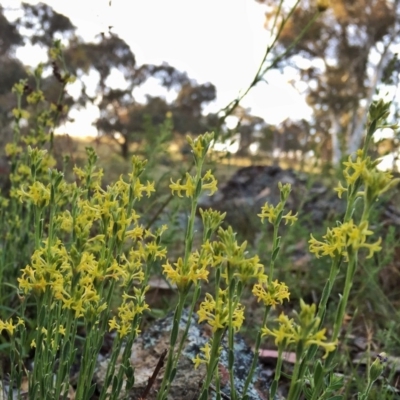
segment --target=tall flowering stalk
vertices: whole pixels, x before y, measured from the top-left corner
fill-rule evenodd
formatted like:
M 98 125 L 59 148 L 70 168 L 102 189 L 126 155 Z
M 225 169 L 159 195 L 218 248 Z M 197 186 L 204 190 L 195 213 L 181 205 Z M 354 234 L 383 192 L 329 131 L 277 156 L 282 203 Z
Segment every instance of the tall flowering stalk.
M 80 372 L 75 395 L 76 399 L 89 399 L 95 390 L 95 385 L 88 385 L 93 376 L 97 358 L 105 334 L 108 330 L 116 332 L 111 360 L 99 398 L 116 399 L 133 385 L 134 379 L 129 357 L 133 340 L 138 335 L 142 313 L 149 308 L 144 299 L 153 263 L 165 257 L 166 253 L 160 244 L 160 238 L 166 227 L 161 227 L 155 232 L 145 229 L 139 222 L 140 218 L 135 209 L 135 203 L 144 196 L 148 197 L 155 191 L 153 182 L 142 183 L 141 178 L 146 163 L 136 157 L 132 158 L 131 173 L 104 189 L 102 182 L 103 171 L 97 168 L 97 157 L 93 149 L 87 149 L 88 162 L 84 168 L 74 167 L 75 183 L 66 182 L 63 173 L 53 168 L 55 161 L 41 146 L 52 140 L 51 133 L 59 114 L 65 111 L 62 101 L 65 85 L 74 79 L 66 70 L 59 41 L 50 52 L 53 59 L 53 75 L 63 84 L 58 103 L 48 105 L 40 88 L 40 79 L 44 68 L 40 65 L 33 73 L 37 88 L 30 88 L 25 80 L 13 86 L 17 97 L 17 107 L 14 111 L 14 142 L 8 145 L 6 150 L 12 161 L 10 200 L 12 209 L 6 216 L 13 236 L 18 231 L 14 228 L 22 222 L 15 218 L 18 214 L 25 216 L 24 229 L 32 227 L 30 240 L 32 248 L 30 260 L 21 271 L 17 281 L 21 303 L 20 319 L 0 321 L 0 331 L 7 331 L 11 339 L 11 365 L 10 386 L 14 385 L 20 394 L 22 377 L 26 372 L 29 382 L 28 394 L 30 399 L 46 399 L 63 398 L 68 394 L 71 369 L 74 362 L 80 359 Z M 28 338 L 34 357 L 32 370 L 26 370 L 22 362 L 23 352 Z M 35 120 L 35 128 L 27 135 L 23 135 L 20 127 L 23 120 Z M 36 306 L 36 320 L 26 323 L 25 311 L 31 312 L 32 306 Z M 31 106 L 33 114 L 21 108 L 23 95 Z M 17 242 L 10 236 L 6 241 L 7 246 Z M 120 355 L 122 359 L 117 371 L 116 362 Z M 65 70 L 58 69 L 57 62 L 61 62 Z M 77 336 L 80 330 L 84 330 L 84 338 Z M 28 147 L 24 153 L 22 144 Z M 2 262 L 7 253 L 2 253 Z M 27 330 L 32 325 L 34 332 Z
M 378 129 L 389 128 L 397 129 L 397 125 L 386 125 L 385 120 L 389 114 L 390 104 L 380 100 L 372 103 L 368 115 L 368 127 L 364 146 L 343 163 L 343 168 L 344 183 L 340 182 L 335 190 L 340 198 L 345 194 L 347 198 L 347 208 L 342 222 L 338 222 L 336 226 L 328 229 L 322 240 L 318 240 L 312 234 L 309 241 L 310 251 L 318 257 L 328 256 L 332 259 L 329 278 L 324 288 L 316 317 L 321 326 L 325 315 L 327 303 L 337 276 L 341 269 L 346 268 L 346 275 L 342 294 L 337 308 L 332 335 L 330 339 L 331 343 L 337 343 L 345 314 L 355 273 L 357 269 L 359 253 L 366 252 L 366 257 L 371 258 L 377 252 L 381 250 L 381 239 L 374 241 L 368 240 L 373 234 L 369 224 L 370 212 L 376 201 L 383 193 L 398 185 L 400 179 L 393 179 L 392 173 L 385 171 L 380 171 L 377 167 L 379 160 L 372 160 L 368 155 L 369 146 L 374 134 Z M 299 379 L 291 385 L 288 400 L 297 400 L 305 386 L 304 378 L 307 374 L 311 387 L 306 391 L 311 400 L 327 398 L 337 390 L 338 382 L 329 374 L 331 370 L 335 352 L 330 352 L 323 362 L 315 363 L 315 368 L 309 369 L 309 364 L 316 354 L 317 346 L 311 346 L 301 357 L 301 364 L 298 370 Z M 361 207 L 361 217 L 356 220 L 355 211 Z
M 22 202 L 32 203 L 39 226 L 35 238 L 36 248 L 29 265 L 24 268 L 18 281 L 21 294 L 36 301 L 38 319 L 36 333 L 30 345 L 35 351 L 33 371 L 29 375 L 29 399 L 58 398 L 65 395 L 69 388 L 70 368 L 78 355 L 77 344 L 77 334 L 79 326 L 84 327 L 85 335 L 80 353 L 80 372 L 76 390 L 76 399 L 88 399 L 93 394 L 95 387 L 87 384 L 93 375 L 97 357 L 107 330 L 116 330 L 113 352 L 100 398 L 117 398 L 126 376 L 126 391 L 133 383 L 133 370 L 129 360 L 131 344 L 138 333 L 141 316 L 148 307 L 145 301 L 148 280 L 154 261 L 165 257 L 165 251 L 158 243 L 165 226 L 154 234 L 140 226 L 139 217 L 134 208 L 135 202 L 144 195 L 149 196 L 155 190 L 152 183 L 143 184 L 139 179 L 146 163 L 134 157 L 132 161 L 132 171 L 126 181 L 122 178 L 105 190 L 101 186 L 102 171 L 96 168 L 97 157 L 92 149 L 87 149 L 88 163 L 85 169 L 74 168 L 78 184 L 67 184 L 61 173 L 52 170 L 50 181 L 47 185 L 35 180 L 31 185 L 21 186 L 18 193 Z M 123 342 L 126 346 L 122 354 L 122 367 L 115 373 L 116 358 L 122 350 Z M 116 296 L 121 299 L 115 317 L 110 317 Z M 42 153 L 36 154 L 33 150 L 32 155 L 39 165 Z M 112 382 L 112 395 L 107 392 Z
M 201 363 L 206 363 L 207 371 L 199 399 L 207 399 L 210 384 L 212 379 L 216 379 L 218 390 L 219 381 L 217 365 L 219 360 L 221 343 L 226 332 L 228 336 L 228 369 L 230 377 L 230 395 L 232 399 L 236 399 L 237 395 L 234 383 L 234 334 L 240 330 L 244 320 L 244 307 L 240 302 L 243 290 L 247 283 L 254 279 L 264 279 L 264 267 L 259 262 L 258 256 L 248 257 L 246 249 L 247 243 L 238 244 L 233 231 L 230 227 L 227 229 L 219 228 L 216 242 L 206 242 L 203 246 L 212 256 L 212 266 L 215 276 L 215 295 L 207 293 L 198 310 L 199 322 L 205 321 L 211 326 L 213 334 L 209 344 L 203 350 L 203 359 L 198 356 L 194 360 L 196 367 Z
M 44 93 L 41 89 L 41 82 L 44 66 L 41 64 L 30 73 L 34 82 L 34 86 L 30 85 L 27 79 L 23 79 L 14 85 L 12 91 L 16 97 L 16 107 L 11 111 L 14 118 L 12 142 L 5 144 L 5 152 L 10 162 L 10 172 L 9 177 L 11 186 L 8 195 L 0 195 L 0 219 L 3 225 L 2 240 L 3 244 L 0 249 L 0 296 L 1 300 L 13 295 L 12 289 L 16 282 L 18 271 L 16 267 L 26 263 L 33 249 L 35 235 L 26 227 L 31 226 L 34 220 L 36 229 L 40 229 L 40 221 L 34 213 L 33 208 L 18 201 L 17 191 L 21 184 L 32 183 L 35 178 L 47 183 L 49 182 L 48 168 L 52 168 L 56 163 L 54 157 L 49 153 L 39 156 L 28 152 L 26 147 L 31 146 L 34 153 L 39 153 L 48 142 L 51 134 L 59 117 L 67 111 L 67 106 L 62 102 L 66 85 L 75 79 L 64 69 L 57 69 L 59 75 L 63 82 L 60 85 L 57 104 L 49 104 L 44 97 Z M 44 190 L 38 183 L 35 190 Z M 8 284 L 4 284 L 5 277 Z
M 206 251 L 192 251 L 194 235 L 194 229 L 198 200 L 201 194 L 206 191 L 211 195 L 217 190 L 217 182 L 211 171 L 203 172 L 203 166 L 206 156 L 214 137 L 212 133 L 206 133 L 193 140 L 188 136 L 188 142 L 192 150 L 195 164 L 195 175 L 187 174 L 183 181 L 179 180 L 175 182 L 171 181 L 170 189 L 180 197 L 184 195 L 191 200 L 190 211 L 186 230 L 184 256 L 179 258 L 172 266 L 168 260 L 163 266 L 164 273 L 170 282 L 176 284 L 179 296 L 178 303 L 175 310 L 170 338 L 170 346 L 164 375 L 158 395 L 158 399 L 166 399 L 172 382 L 176 372 L 176 367 L 187 336 L 191 317 L 200 292 L 200 281 L 208 279 L 208 268 L 210 261 Z M 203 239 L 209 238 L 223 220 L 223 216 L 217 213 L 209 213 L 203 212 L 204 235 Z M 193 300 L 189 312 L 188 324 L 178 343 L 179 324 L 188 294 L 192 289 L 194 293 Z

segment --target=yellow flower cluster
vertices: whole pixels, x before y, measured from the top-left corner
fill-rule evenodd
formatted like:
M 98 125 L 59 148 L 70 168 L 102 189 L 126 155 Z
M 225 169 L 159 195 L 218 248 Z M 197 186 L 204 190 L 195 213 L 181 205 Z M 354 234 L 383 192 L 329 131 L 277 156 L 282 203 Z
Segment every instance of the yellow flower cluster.
M 66 332 L 66 329 L 62 324 L 58 325 L 58 324 L 52 329 L 50 335 L 47 329 L 43 327 L 41 328 L 37 327 L 36 330 L 41 332 L 40 333 L 45 337 L 41 341 L 42 346 L 46 346 L 51 349 L 56 351 L 59 350 L 59 344 L 58 344 L 56 339 L 59 339 L 59 335 L 65 336 Z M 37 346 L 36 339 L 32 339 L 30 346 L 32 348 L 36 348 Z
M 36 181 L 31 184 L 26 191 L 21 185 L 21 189 L 17 190 L 21 203 L 23 199 L 28 199 L 36 206 L 40 208 L 44 207 L 49 205 L 50 197 L 50 184 L 44 185 L 42 182 Z
M 10 191 L 10 197 L 17 198 L 21 201 L 28 201 L 34 204 L 43 206 L 49 203 L 50 195 L 50 187 L 47 183 L 49 182 L 49 177 L 48 170 L 53 167 L 56 163 L 55 159 L 44 150 L 31 149 L 28 145 L 28 152 L 31 159 L 29 165 L 23 162 L 18 162 L 16 170 L 10 174 L 10 179 L 12 183 L 12 187 Z M 22 147 L 18 146 L 15 144 L 8 144 L 6 147 L 6 152 L 10 157 L 14 157 L 22 152 Z
M 144 162 L 134 157 L 132 161 L 133 173 L 129 175 L 129 181 L 125 182 L 122 177 L 113 185 L 104 190 L 101 186 L 102 170 L 96 171 L 94 164 L 96 157 L 93 151 L 88 150 L 89 164 L 85 169 L 75 168 L 75 172 L 81 185 L 68 185 L 61 175 L 53 174 L 50 183 L 46 185 L 39 181 L 19 190 L 20 200 L 28 202 L 43 210 L 53 207 L 58 211 L 51 223 L 52 235 L 42 242 L 31 257 L 31 263 L 24 268 L 18 281 L 20 290 L 25 294 L 33 292 L 39 296 L 46 293 L 63 308 L 72 310 L 77 318 L 83 317 L 89 319 L 95 318 L 109 307 L 105 300 L 104 292 L 112 282 L 117 282 L 121 288 L 131 288 L 133 282 L 141 284 L 145 278 L 143 266 L 151 260 L 164 259 L 167 251 L 159 244 L 159 239 L 167 226 L 160 227 L 155 235 L 138 223 L 139 216 L 132 207 L 135 201 L 145 193 L 149 196 L 154 189 L 154 183 L 141 184 L 138 175 L 143 171 Z M 129 334 L 133 318 L 148 307 L 144 302 L 144 291 L 131 296 L 126 291 L 118 311 L 118 317 L 110 320 L 110 329 L 116 329 L 121 336 Z M 127 254 L 115 252 L 115 249 L 121 249 L 128 239 L 132 247 Z M 65 244 L 59 237 L 65 237 L 65 232 L 74 238 L 73 244 Z M 67 203 L 67 199 L 71 200 L 72 204 Z
M 316 312 L 316 308 L 315 304 L 311 305 L 306 305 L 301 299 L 300 301 L 301 312 L 297 316 L 297 323 L 293 318 L 289 319 L 283 312 L 276 320 L 279 325 L 278 329 L 270 329 L 266 327 L 262 327 L 262 336 L 275 336 L 275 343 L 278 347 L 281 344 L 285 346 L 293 343 L 302 345 L 302 352 L 312 345 L 316 345 L 325 349 L 325 357 L 336 348 L 337 342 L 328 342 L 326 336 L 326 329 L 319 329 L 320 319 L 315 316 Z
M 290 300 L 289 299 L 290 294 L 286 285 L 275 280 L 270 283 L 268 281 L 255 284 L 252 291 L 253 295 L 256 297 L 258 302 L 262 301 L 265 306 L 270 306 L 274 308 L 278 304 L 282 304 L 284 299 Z
M 148 305 L 145 302 L 144 293 L 147 291 L 148 287 L 142 291 L 135 289 L 135 295 L 129 295 L 124 292 L 123 296 L 122 294 L 123 299 L 122 303 L 120 307 L 118 307 L 118 323 L 117 321 L 117 317 L 114 316 L 109 322 L 109 327 L 110 331 L 115 329 L 121 338 L 127 335 L 131 332 L 133 324 L 135 317 L 143 313 L 144 311 L 149 309 Z M 135 333 L 137 335 L 141 332 L 137 326 Z
M 289 211 L 287 214 L 283 215 L 283 210 L 286 202 L 291 191 L 291 184 L 283 184 L 279 181 L 278 185 L 280 192 L 280 202 L 276 206 L 270 205 L 267 201 L 261 209 L 261 213 L 257 215 L 261 218 L 261 222 L 263 223 L 264 219 L 268 219 L 269 223 L 273 225 L 277 223 L 279 224 L 282 218 L 285 219 L 285 226 L 288 222 L 292 225 L 298 220 L 297 215 L 299 214 L 292 215 L 292 211 Z
M 0 318 L 0 333 L 4 330 L 6 330 L 9 334 L 11 336 L 13 335 L 16 328 L 21 325 L 23 326 L 25 325 L 23 320 L 22 319 L 18 317 L 17 319 L 18 319 L 16 323 L 14 324 L 10 318 L 8 321 L 2 321 Z
M 338 193 L 338 197 L 340 198 L 344 192 L 348 192 L 350 187 L 356 183 L 360 178 L 365 187 L 363 191 L 357 192 L 358 196 L 364 196 L 367 203 L 371 203 L 379 196 L 392 188 L 400 182 L 400 179 L 393 179 L 393 175 L 388 171 L 381 171 L 377 169 L 378 160 L 373 160 L 369 157 L 364 157 L 362 149 L 356 152 L 355 160 L 350 155 L 347 161 L 343 163 L 345 167 L 343 174 L 348 187 L 344 187 L 340 181 L 338 185 L 334 190 Z
M 361 248 L 365 248 L 369 250 L 367 258 L 371 258 L 375 252 L 381 251 L 380 242 L 381 244 L 381 238 L 373 244 L 366 243 L 367 237 L 374 233 L 368 229 L 368 221 L 364 221 L 357 225 L 351 219 L 350 221 L 342 224 L 332 229 L 328 228 L 326 233 L 323 237 L 324 241 L 319 241 L 311 235 L 311 239 L 309 241 L 310 252 L 314 253 L 317 258 L 328 255 L 333 258 L 337 256 L 341 255 L 347 258 L 349 250 L 357 251 Z
M 268 219 L 269 223 L 273 224 L 277 221 L 280 214 L 282 210 L 281 206 L 281 202 L 276 206 L 271 205 L 267 202 L 262 206 L 261 213 L 257 215 L 261 218 L 261 222 L 264 223 L 264 219 Z M 291 210 L 285 215 L 281 217 L 286 220 L 285 221 L 285 225 L 289 222 L 292 226 L 297 220 L 297 213 L 293 216 Z
M 200 307 L 197 313 L 199 317 L 199 323 L 205 321 L 211 326 L 213 333 L 218 330 L 227 328 L 230 322 L 229 319 L 229 303 L 227 290 L 219 290 L 217 299 L 216 301 L 210 293 L 206 293 L 204 301 L 200 305 Z M 233 311 L 232 320 L 232 326 L 236 332 L 240 329 L 244 320 L 244 307 L 239 303 L 237 303 Z
M 77 318 L 87 314 L 89 312 L 98 314 L 108 306 L 102 300 L 97 288 L 99 281 L 104 279 L 104 274 L 93 254 L 87 252 L 83 252 L 79 261 L 74 266 L 74 260 L 59 239 L 56 244 L 48 248 L 46 241 L 45 247 L 36 250 L 31 259 L 31 265 L 26 266 L 22 271 L 22 275 L 18 280 L 20 290 L 26 294 L 33 291 L 39 294 L 49 290 L 56 300 L 60 300 L 63 304 L 63 308 L 73 309 Z M 79 277 L 78 283 L 74 284 L 73 280 L 75 276 Z
M 161 258 L 165 257 L 165 250 L 156 245 L 148 247 L 141 244 L 135 249 L 131 249 L 127 258 L 124 254 L 119 260 L 111 258 L 107 264 L 103 259 L 98 260 L 94 254 L 84 250 L 78 260 L 74 260 L 73 253 L 67 251 L 59 239 L 56 244 L 49 248 L 45 240 L 43 248 L 36 250 L 31 259 L 31 265 L 26 266 L 22 271 L 22 275 L 18 280 L 20 290 L 26 294 L 33 291 L 39 294 L 49 290 L 54 298 L 62 302 L 64 308 L 74 310 L 76 317 L 98 315 L 108 307 L 101 295 L 102 282 L 108 279 L 118 281 L 122 288 L 134 281 L 141 283 L 145 277 L 141 267 L 150 257 Z M 119 317 L 123 319 L 123 314 Z
M 212 256 L 212 263 L 213 267 L 224 266 L 221 275 L 228 282 L 228 275 L 236 278 L 241 282 L 245 283 L 254 278 L 261 280 L 265 279 L 263 263 L 261 264 L 258 256 L 248 257 L 247 250 L 247 243 L 245 240 L 240 246 L 236 240 L 236 236 L 231 227 L 224 229 L 221 226 L 218 230 L 218 235 L 219 241 L 209 242 L 208 240 L 202 247 L 206 252 Z
M 199 195 L 196 192 L 197 185 L 196 184 L 196 177 L 192 176 L 188 173 L 186 173 L 186 179 L 185 183 L 181 184 L 181 179 L 179 179 L 175 182 L 171 179 L 170 189 L 172 190 L 173 195 L 175 191 L 179 197 L 183 197 L 182 192 L 185 192 L 185 196 L 192 199 L 195 195 Z M 201 186 L 202 190 L 208 190 L 210 196 L 217 191 L 217 182 L 210 169 L 201 179 L 202 184 Z
M 21 153 L 22 153 L 23 150 L 21 146 L 19 146 L 15 143 L 12 143 L 10 142 L 6 144 L 4 148 L 5 150 L 6 155 L 9 157 L 14 157 Z
M 200 280 L 208 280 L 209 271 L 207 269 L 212 262 L 209 256 L 204 252 L 200 253 L 197 251 L 189 255 L 187 268 L 185 268 L 184 261 L 181 257 L 172 265 L 167 261 L 163 266 L 163 272 L 170 282 L 176 284 L 179 289 L 183 290 L 192 283 L 196 284 Z
M 192 359 L 195 369 L 197 369 L 202 363 L 207 364 L 209 363 L 210 359 L 211 347 L 209 343 L 207 343 L 204 345 L 205 346 L 200 348 L 200 351 L 203 356 L 201 359 L 200 354 L 200 353 L 196 355 L 196 357 Z
M 27 97 L 27 102 L 30 104 L 37 104 L 45 100 L 43 92 L 40 90 L 33 90 Z
M 200 135 L 195 139 L 194 140 L 189 136 L 187 136 L 187 140 L 189 144 L 192 149 L 195 162 L 199 166 L 200 163 L 202 163 L 214 138 L 214 133 L 206 133 L 201 135 Z

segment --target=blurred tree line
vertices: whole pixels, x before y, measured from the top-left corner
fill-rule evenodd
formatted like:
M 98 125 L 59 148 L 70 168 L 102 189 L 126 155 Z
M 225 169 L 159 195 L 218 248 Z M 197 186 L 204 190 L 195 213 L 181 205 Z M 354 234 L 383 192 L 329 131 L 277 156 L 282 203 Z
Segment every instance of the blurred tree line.
M 325 9 L 325 4 L 329 4 L 298 44 L 275 64 L 283 72 L 296 72 L 295 77 L 291 83 L 302 94 L 313 111 L 313 116 L 308 128 L 308 138 L 313 140 L 319 149 L 320 156 L 336 165 L 343 156 L 353 152 L 360 147 L 367 120 L 367 110 L 375 94 L 379 91 L 381 95 L 388 94 L 393 101 L 393 118 L 397 121 L 399 116 L 398 93 L 400 62 L 397 57 L 400 41 L 400 0 L 333 0 L 329 2 L 318 2 Z M 278 54 L 288 46 L 311 18 L 315 12 L 316 2 L 306 0 L 300 2 L 288 24 L 285 25 L 273 51 Z M 267 29 L 271 26 L 279 7 L 282 16 L 289 12 L 284 3 L 274 0 L 255 0 L 267 6 L 265 25 Z M 399 137 L 393 139 L 386 151 L 394 151 L 399 145 Z
M 366 108 L 378 89 L 386 90 L 394 96 L 398 84 L 400 65 L 395 52 L 400 40 L 399 30 L 400 0 L 335 0 L 327 10 L 321 14 L 300 42 L 282 57 L 279 57 L 315 13 L 317 5 L 314 1 L 302 1 L 282 31 L 271 56 L 279 56 L 274 66 L 284 73 L 291 72 L 293 86 L 303 94 L 314 112 L 311 120 L 296 121 L 288 119 L 279 126 L 272 126 L 239 105 L 232 111 L 238 125 L 230 131 L 218 113 L 204 114 L 204 106 L 216 99 L 216 87 L 210 82 L 200 84 L 183 72 L 166 63 L 159 65 L 146 64 L 138 65 L 132 50 L 124 40 L 111 32 L 100 33 L 92 42 L 86 42 L 77 35 L 75 27 L 70 19 L 42 3 L 34 5 L 22 3 L 17 17 L 12 18 L 13 12 L 0 6 L 0 126 L 3 143 L 12 132 L 12 110 L 15 106 L 15 96 L 10 92 L 14 83 L 27 76 L 26 68 L 16 56 L 18 46 L 37 45 L 49 51 L 55 38 L 61 39 L 65 49 L 66 63 L 72 74 L 77 76 L 79 90 L 73 96 L 66 93 L 62 102 L 72 107 L 85 107 L 90 103 L 99 108 L 99 117 L 94 123 L 100 137 L 108 136 L 118 143 L 121 155 L 125 158 L 129 156 L 129 147 L 134 142 L 150 144 L 156 131 L 148 128 L 163 123 L 167 114 L 172 116 L 175 135 L 197 134 L 209 130 L 216 130 L 226 136 L 234 133 L 239 136 L 239 155 L 247 155 L 255 142 L 260 153 L 274 156 L 290 151 L 301 156 L 313 154 L 322 159 L 337 164 L 342 156 L 354 150 L 360 145 L 366 120 Z M 59 89 L 56 77 L 51 72 L 56 68 L 49 59 L 46 63 L 43 87 L 48 100 L 57 104 Z M 144 103 L 136 100 L 134 90 L 155 79 L 158 84 L 175 96 L 146 96 Z M 276 0 L 257 0 L 267 6 L 265 27 L 269 30 L 277 12 L 282 18 L 288 10 L 283 2 Z M 124 85 L 116 87 L 111 84 L 116 71 L 123 76 Z M 400 139 L 395 137 L 386 147 L 386 151 L 393 151 Z M 97 82 L 94 90 L 87 84 L 89 77 Z M 60 123 L 69 118 L 67 112 Z M 396 118 L 398 104 L 394 101 Z

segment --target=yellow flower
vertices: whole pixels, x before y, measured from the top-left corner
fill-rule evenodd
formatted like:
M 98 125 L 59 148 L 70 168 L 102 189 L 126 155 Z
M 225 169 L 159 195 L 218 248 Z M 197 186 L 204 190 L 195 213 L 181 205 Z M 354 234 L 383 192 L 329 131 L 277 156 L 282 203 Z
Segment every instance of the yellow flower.
M 265 327 L 261 328 L 262 336 L 271 336 L 275 337 L 275 343 L 278 347 L 282 343 L 288 345 L 295 342 L 295 333 L 293 325 L 293 319 L 289 319 L 287 316 L 282 313 L 276 320 L 279 324 L 278 329 L 274 329 L 270 330 L 269 328 Z
M 116 321 L 116 317 L 115 316 L 110 320 L 109 321 L 109 329 L 110 331 L 119 329 L 119 325 Z
M 199 317 L 199 322 L 206 321 L 211 326 L 213 333 L 220 329 L 225 329 L 229 324 L 229 300 L 226 291 L 220 289 L 218 299 L 216 302 L 210 293 L 206 293 L 204 301 L 200 305 L 199 309 L 197 313 Z M 232 326 L 235 331 L 239 331 L 244 320 L 244 307 L 239 303 L 237 303 L 233 312 L 232 319 Z
M 118 309 L 118 318 L 119 322 L 117 322 L 117 318 L 114 316 L 109 322 L 109 327 L 110 331 L 115 329 L 121 338 L 131 333 L 132 329 L 132 325 L 136 315 L 141 314 L 145 311 L 149 309 L 148 305 L 144 302 L 144 295 L 148 288 L 147 286 L 142 293 L 137 289 L 135 289 L 135 295 L 133 296 L 128 294 L 124 292 L 122 296 L 123 300 L 121 305 Z M 138 333 L 138 329 L 136 326 L 134 333 Z
M 22 109 L 14 108 L 12 111 L 12 113 L 16 120 L 24 119 L 28 119 L 30 115 L 28 111 Z
M 214 138 L 214 133 L 206 133 L 202 135 L 200 135 L 195 139 L 194 140 L 189 136 L 186 137 L 187 141 L 192 149 L 193 151 L 194 158 L 196 162 L 197 163 L 202 162 L 210 146 L 212 141 Z
M 354 184 L 357 180 L 362 175 L 364 171 L 367 171 L 367 160 L 362 158 L 362 153 L 358 152 L 355 161 L 352 160 L 352 156 L 348 156 L 348 161 L 342 163 L 346 167 L 343 172 L 345 178 L 348 186 Z
M 208 280 L 209 271 L 207 270 L 207 266 L 212 262 L 206 258 L 202 258 L 198 252 L 190 254 L 188 264 L 185 268 L 183 259 L 180 256 L 173 266 L 167 261 L 163 266 L 163 271 L 166 276 L 171 282 L 176 284 L 179 289 L 183 290 L 192 283 L 196 284 L 200 280 Z
M 9 157 L 13 157 L 21 153 L 23 150 L 21 146 L 18 146 L 14 143 L 7 143 L 4 148 L 5 150 L 6 155 Z
M 202 179 L 202 190 L 209 190 L 209 196 L 213 195 L 217 190 L 217 183 L 218 183 L 211 171 L 212 170 L 208 170 Z
M 277 279 L 270 284 L 268 283 L 263 284 L 259 283 L 254 285 L 252 292 L 257 299 L 258 302 L 262 301 L 267 306 L 272 306 L 273 308 L 278 304 L 282 304 L 284 299 L 289 300 L 290 292 L 289 294 L 288 287 L 283 283 L 279 283 Z
M 24 325 L 24 321 L 20 318 L 18 318 L 18 320 L 16 324 L 13 324 L 12 319 L 7 320 L 9 321 L 3 322 L 4 321 L 0 320 L 0 332 L 6 329 L 11 337 L 13 335 L 16 328 L 20 325 Z
M 261 213 L 257 215 L 261 218 L 261 222 L 263 223 L 266 218 L 268 219 L 269 223 L 274 224 L 276 220 L 280 210 L 271 205 L 267 202 L 262 206 L 261 210 Z
M 224 266 L 221 276 L 228 280 L 228 269 L 232 276 L 236 277 L 240 281 L 245 283 L 254 278 L 259 279 L 264 275 L 264 266 L 261 264 L 258 256 L 248 257 L 247 244 L 246 240 L 240 246 L 236 240 L 236 234 L 231 227 L 224 229 L 220 227 L 218 230 L 218 236 L 221 241 L 211 242 L 207 241 L 201 248 L 212 257 L 212 265 L 215 267 Z
M 192 176 L 188 173 L 186 173 L 186 182 L 181 184 L 181 178 L 174 182 L 171 177 L 171 183 L 169 186 L 173 195 L 176 191 L 179 197 L 183 197 L 182 193 L 184 190 L 186 198 L 192 198 L 200 193 L 196 193 L 196 178 Z M 214 194 L 217 189 L 217 182 L 210 169 L 201 179 L 201 191 L 208 190 L 210 195 Z
M 328 255 L 333 258 L 340 254 L 346 258 L 350 249 L 356 251 L 362 248 L 367 248 L 369 252 L 368 258 L 372 257 L 374 253 L 381 250 L 380 244 L 381 239 L 372 244 L 366 242 L 368 236 L 373 235 L 372 231 L 368 229 L 368 221 L 361 222 L 360 225 L 355 225 L 353 220 L 349 221 L 331 229 L 328 228 L 327 234 L 323 236 L 324 241 L 317 241 L 311 234 L 311 238 L 309 241 L 310 252 L 314 253 L 318 259 L 318 257 Z
M 211 348 L 208 342 L 204 345 L 204 347 L 201 347 L 200 350 L 203 354 L 203 356 L 204 357 L 200 358 L 200 354 L 197 354 L 195 358 L 191 360 L 193 361 L 195 365 L 195 369 L 197 369 L 200 365 L 201 363 L 208 364 L 210 360 L 210 356 Z
M 325 357 L 336 348 L 337 342 L 328 342 L 325 333 L 327 329 L 319 329 L 320 320 L 316 315 L 316 309 L 315 304 L 311 305 L 306 305 L 301 299 L 300 304 L 301 310 L 299 314 L 296 314 L 297 321 L 290 319 L 282 312 L 276 320 L 279 325 L 278 329 L 270 329 L 266 327 L 262 327 L 262 336 L 275 336 L 275 343 L 278 347 L 282 343 L 286 345 L 292 343 L 302 343 L 304 349 L 306 349 L 312 345 L 316 345 L 323 348 L 325 351 Z
M 348 189 L 343 187 L 341 182 L 339 180 L 338 186 L 333 190 L 336 191 L 338 193 L 338 197 L 341 198 L 342 198 L 342 195 L 345 191 L 346 193 Z
M 283 219 L 285 219 L 285 226 L 288 223 L 290 223 L 290 225 L 293 225 L 298 219 L 297 215 L 299 214 L 297 213 L 294 215 L 292 215 L 292 211 L 290 210 L 287 214 L 283 216 Z
M 186 173 L 186 183 L 182 184 L 180 183 L 182 179 L 179 179 L 174 183 L 171 177 L 171 183 L 169 186 L 173 195 L 175 191 L 179 197 L 183 197 L 184 196 L 180 193 L 185 190 L 186 197 L 190 198 L 193 197 L 195 191 L 194 178 L 188 173 Z
M 27 102 L 30 104 L 36 104 L 42 101 L 44 101 L 44 95 L 42 91 L 40 90 L 34 90 L 36 91 L 32 91 L 27 97 Z
M 17 192 L 21 201 L 26 200 L 30 200 L 34 204 L 39 207 L 48 206 L 50 199 L 50 194 L 51 194 L 49 185 L 46 186 L 42 183 L 36 180 L 28 189 L 26 192 L 22 186 Z

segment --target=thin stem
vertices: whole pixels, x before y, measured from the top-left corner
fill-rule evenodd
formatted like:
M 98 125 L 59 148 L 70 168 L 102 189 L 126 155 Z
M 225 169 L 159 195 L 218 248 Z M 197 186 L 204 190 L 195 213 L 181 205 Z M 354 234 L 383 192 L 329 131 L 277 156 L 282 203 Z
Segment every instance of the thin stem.
M 243 399 L 247 392 L 248 388 L 254 377 L 254 373 L 258 362 L 259 356 L 259 351 L 261 344 L 262 332 L 259 328 L 258 332 L 255 345 L 252 363 L 248 374 L 245 383 L 242 394 L 242 399 Z M 270 310 L 272 306 L 267 306 L 264 310 L 263 320 L 261 325 L 262 327 L 266 325 L 267 318 Z
M 173 320 L 173 326 L 171 331 L 170 340 L 170 347 L 168 352 L 168 356 L 163 380 L 159 391 L 157 397 L 158 400 L 165 399 L 167 395 L 169 387 L 171 383 L 170 381 L 174 363 L 175 346 L 177 339 L 179 329 L 179 325 L 182 314 L 184 304 L 186 296 L 181 292 L 179 292 L 179 298 L 177 306 L 175 312 Z
M 357 253 L 353 253 L 350 257 L 346 275 L 345 286 L 344 285 L 343 295 L 337 312 L 332 341 L 336 341 L 339 335 L 348 301 L 350 293 L 357 264 Z
M 294 369 L 292 375 L 291 379 L 291 383 L 289 391 L 287 398 L 287 400 L 298 400 L 301 386 L 300 386 L 298 381 L 299 379 L 299 375 L 301 362 L 301 358 L 303 351 L 303 346 L 301 342 L 300 341 L 297 345 L 296 354 L 296 360 Z
M 225 329 L 218 329 L 214 334 L 212 340 L 212 344 L 210 354 L 210 362 L 207 368 L 207 374 L 202 387 L 199 398 L 201 400 L 208 399 L 208 390 L 211 384 L 213 377 L 215 371 L 218 364 L 219 356 L 220 343 L 225 333 Z

